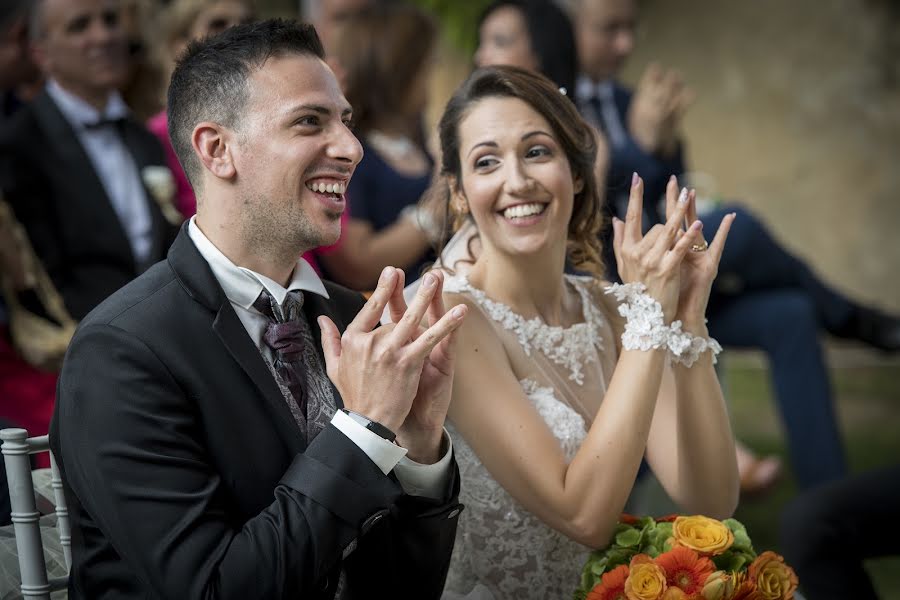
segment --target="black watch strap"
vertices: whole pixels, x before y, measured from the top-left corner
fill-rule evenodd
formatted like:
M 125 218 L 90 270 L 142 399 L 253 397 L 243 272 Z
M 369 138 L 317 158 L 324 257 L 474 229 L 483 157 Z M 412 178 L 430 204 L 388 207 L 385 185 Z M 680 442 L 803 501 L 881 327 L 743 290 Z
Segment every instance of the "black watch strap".
M 343 408 L 340 410 L 372 432 L 390 442 L 394 442 L 396 438 L 396 434 L 388 428 L 376 421 L 372 420 L 361 414 Z

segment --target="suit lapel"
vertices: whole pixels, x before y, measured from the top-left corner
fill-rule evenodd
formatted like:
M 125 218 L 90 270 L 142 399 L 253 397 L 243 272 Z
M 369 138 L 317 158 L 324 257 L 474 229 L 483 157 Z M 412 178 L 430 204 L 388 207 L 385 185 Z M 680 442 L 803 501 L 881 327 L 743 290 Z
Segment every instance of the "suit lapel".
M 186 221 L 169 251 L 168 260 L 183 287 L 193 299 L 215 313 L 212 328 L 228 352 L 250 379 L 261 397 L 261 401 L 270 413 L 276 430 L 294 453 L 304 451 L 306 445 L 281 392 L 268 367 L 224 293 L 206 261 L 195 247 L 187 232 L 188 226 Z
M 94 211 L 92 222 L 102 224 L 102 235 L 107 235 L 119 250 L 122 256 L 128 256 L 134 265 L 134 259 L 130 243 L 104 187 L 93 166 L 76 133 L 46 92 L 42 92 L 33 102 L 34 115 L 44 132 L 47 139 L 53 142 L 49 145 L 59 156 L 60 160 L 58 164 L 67 166 L 69 170 L 65 177 L 72 190 L 76 190 L 84 198 L 97 198 L 99 204 L 85 205 Z

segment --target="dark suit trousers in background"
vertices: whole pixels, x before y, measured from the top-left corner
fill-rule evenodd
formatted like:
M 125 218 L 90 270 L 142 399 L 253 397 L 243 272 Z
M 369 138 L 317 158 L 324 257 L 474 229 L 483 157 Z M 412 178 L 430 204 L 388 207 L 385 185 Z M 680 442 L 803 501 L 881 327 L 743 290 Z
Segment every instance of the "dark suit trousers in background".
M 786 560 L 797 572 L 800 579 L 800 588 L 809 600 L 828 600 L 835 599 L 874 600 L 878 598 L 862 563 L 863 559 L 900 555 L 897 542 L 900 537 L 900 464 L 826 484 L 808 491 L 789 505 L 782 516 L 781 547 Z

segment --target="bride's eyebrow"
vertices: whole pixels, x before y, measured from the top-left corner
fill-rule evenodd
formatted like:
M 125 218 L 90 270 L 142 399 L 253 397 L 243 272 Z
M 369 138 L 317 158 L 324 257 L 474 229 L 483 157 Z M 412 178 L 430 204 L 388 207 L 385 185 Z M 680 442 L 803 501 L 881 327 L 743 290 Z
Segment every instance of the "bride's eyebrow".
M 523 141 L 535 136 L 539 135 L 543 135 L 552 138 L 554 137 L 551 134 L 542 130 L 535 130 L 522 135 L 521 140 Z
M 472 147 L 467 154 L 467 158 L 477 149 L 480 147 L 484 147 L 497 148 L 498 144 L 493 141 L 485 141 L 477 144 Z

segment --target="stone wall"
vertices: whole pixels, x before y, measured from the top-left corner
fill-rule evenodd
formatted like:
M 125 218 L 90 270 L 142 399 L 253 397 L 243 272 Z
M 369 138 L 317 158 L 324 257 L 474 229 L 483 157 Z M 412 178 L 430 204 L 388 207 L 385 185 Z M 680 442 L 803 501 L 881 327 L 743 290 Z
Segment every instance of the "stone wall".
M 886 31 L 896 35 L 879 3 L 860 0 L 756 0 L 752 2 L 697 0 L 644 2 L 637 48 L 624 77 L 634 83 L 647 63 L 655 59 L 680 70 L 698 96 L 683 124 L 690 168 L 713 175 L 718 196 L 737 198 L 755 210 L 788 247 L 807 258 L 826 279 L 866 300 L 900 311 L 900 90 L 884 81 L 885 70 L 896 66 L 900 56 L 890 56 L 882 37 Z

